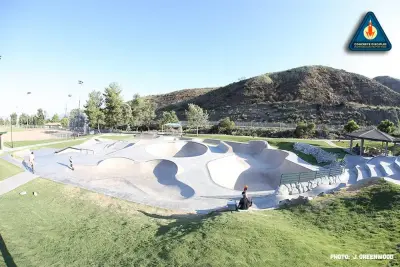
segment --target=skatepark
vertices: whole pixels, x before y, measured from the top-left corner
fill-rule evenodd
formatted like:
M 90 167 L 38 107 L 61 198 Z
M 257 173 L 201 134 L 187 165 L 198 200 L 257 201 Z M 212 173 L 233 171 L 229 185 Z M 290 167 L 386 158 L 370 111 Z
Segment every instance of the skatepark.
M 300 159 L 292 152 L 271 148 L 266 141 L 251 141 L 247 143 L 228 142 L 213 140 L 200 140 L 147 134 L 137 136 L 129 141 L 120 141 L 98 138 L 92 138 L 80 145 L 59 150 L 46 148 L 35 151 L 35 173 L 41 177 L 62 183 L 72 185 L 111 196 L 147 205 L 176 210 L 203 212 L 225 206 L 228 200 L 233 199 L 238 200 L 245 185 L 249 187 L 248 191 L 253 200 L 255 209 L 262 209 L 275 207 L 277 203 L 276 192 L 279 186 L 282 173 L 293 173 L 315 171 L 316 167 Z M 26 160 L 30 151 L 19 151 L 17 155 Z M 70 167 L 69 158 L 72 159 L 74 171 Z

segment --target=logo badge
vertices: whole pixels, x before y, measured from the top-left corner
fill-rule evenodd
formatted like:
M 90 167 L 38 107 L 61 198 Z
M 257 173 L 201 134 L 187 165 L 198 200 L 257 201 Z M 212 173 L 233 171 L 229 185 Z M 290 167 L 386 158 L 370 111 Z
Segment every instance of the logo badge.
M 365 16 L 358 28 L 356 32 L 349 45 L 349 49 L 352 51 L 389 51 L 392 47 L 390 42 L 377 19 L 373 12 L 368 12 Z

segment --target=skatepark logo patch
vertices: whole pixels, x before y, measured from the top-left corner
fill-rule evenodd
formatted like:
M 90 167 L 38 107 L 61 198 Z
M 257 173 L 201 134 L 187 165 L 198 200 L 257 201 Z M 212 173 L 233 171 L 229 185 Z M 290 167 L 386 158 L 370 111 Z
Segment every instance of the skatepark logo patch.
M 358 28 L 356 32 L 349 45 L 349 49 L 352 51 L 387 51 L 391 50 L 392 46 L 383 29 L 373 12 L 368 12 L 365 16 Z

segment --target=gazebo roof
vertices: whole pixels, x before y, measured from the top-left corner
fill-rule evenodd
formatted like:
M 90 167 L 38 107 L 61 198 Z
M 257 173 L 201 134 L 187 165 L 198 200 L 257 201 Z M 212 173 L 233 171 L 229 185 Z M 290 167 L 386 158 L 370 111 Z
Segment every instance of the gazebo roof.
M 347 134 L 346 135 L 346 136 L 356 138 L 370 140 L 378 141 L 391 142 L 400 142 L 400 139 L 394 137 L 375 128 L 370 129 L 358 131 L 357 131 Z

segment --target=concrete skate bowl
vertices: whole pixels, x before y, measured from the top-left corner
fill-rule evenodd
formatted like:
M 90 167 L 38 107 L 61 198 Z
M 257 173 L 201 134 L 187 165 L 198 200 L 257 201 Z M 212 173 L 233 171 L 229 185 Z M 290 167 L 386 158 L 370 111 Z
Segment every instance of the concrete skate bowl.
M 135 139 L 146 139 L 144 140 L 152 139 L 156 139 L 160 137 L 160 136 L 154 133 L 141 133 L 143 134 L 139 134 L 135 135 Z
M 139 162 L 126 158 L 110 158 L 99 162 L 97 169 L 96 167 L 98 176 L 103 177 L 109 177 L 109 179 L 98 179 L 92 181 L 92 185 L 106 187 L 111 190 L 113 190 L 113 183 L 116 185 L 121 183 L 121 181 L 125 184 L 124 188 L 129 190 L 129 186 L 135 188 L 157 199 L 161 198 L 168 200 L 184 200 L 193 196 L 196 192 L 191 187 L 179 181 L 176 177 L 178 175 L 183 171 L 178 165 L 171 161 L 167 160 L 157 159 L 143 162 Z
M 94 154 L 94 150 L 82 148 L 70 147 L 68 147 L 54 152 L 55 154 L 59 154 L 76 153 L 85 154 L 89 154 L 93 155 Z
M 234 190 L 243 190 L 244 186 L 248 184 L 250 192 L 275 190 L 279 185 L 281 174 L 285 173 L 302 172 L 306 172 L 312 170 L 306 166 L 288 159 L 290 153 L 282 150 L 265 148 L 261 150 L 252 144 L 243 144 L 237 143 L 232 147 L 236 147 L 235 151 L 240 151 L 243 153 L 234 153 L 222 158 L 210 161 L 207 165 L 211 178 L 217 185 Z
M 163 158 L 168 157 L 182 158 L 183 157 L 193 157 L 200 156 L 204 154 L 208 151 L 208 147 L 200 143 L 194 142 L 176 141 L 178 142 L 174 142 L 162 143 L 151 144 L 146 147 L 146 151 L 150 154 L 154 156 Z
M 203 142 L 207 144 L 211 152 L 216 153 L 232 153 L 233 151 L 232 147 L 225 142 L 224 141 L 209 139 L 205 139 Z

